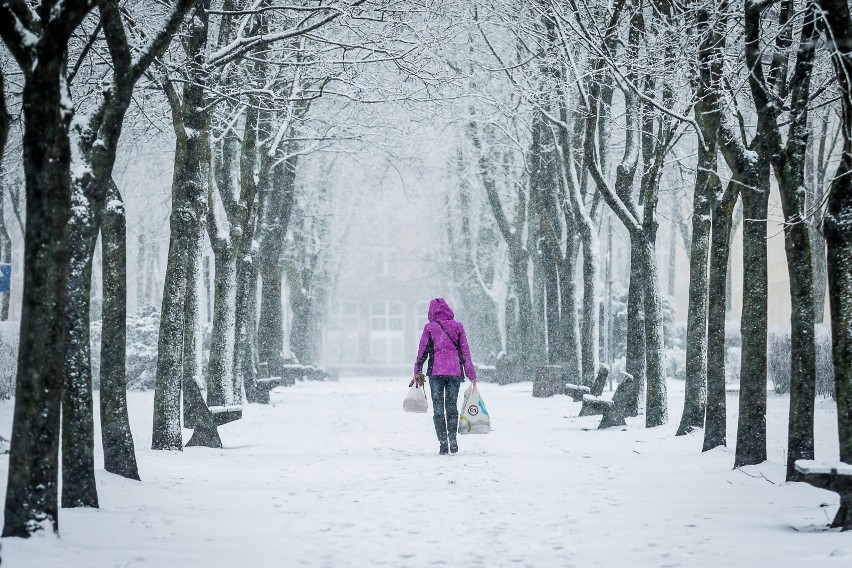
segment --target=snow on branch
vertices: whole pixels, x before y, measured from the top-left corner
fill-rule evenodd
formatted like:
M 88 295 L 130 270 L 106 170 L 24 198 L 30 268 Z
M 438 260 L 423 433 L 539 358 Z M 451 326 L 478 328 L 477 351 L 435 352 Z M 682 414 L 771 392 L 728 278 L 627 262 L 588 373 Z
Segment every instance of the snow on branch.
M 208 60 L 209 65 L 223 65 L 258 47 L 262 47 L 272 43 L 297 37 L 317 29 L 334 20 L 346 12 L 340 6 L 324 6 L 322 11 L 328 14 L 318 19 L 314 18 L 320 11 L 313 11 L 291 28 L 280 32 L 245 36 L 241 35 L 245 28 L 241 27 L 236 39 L 211 54 Z M 345 7 L 351 8 L 362 4 L 367 0 L 356 0 Z

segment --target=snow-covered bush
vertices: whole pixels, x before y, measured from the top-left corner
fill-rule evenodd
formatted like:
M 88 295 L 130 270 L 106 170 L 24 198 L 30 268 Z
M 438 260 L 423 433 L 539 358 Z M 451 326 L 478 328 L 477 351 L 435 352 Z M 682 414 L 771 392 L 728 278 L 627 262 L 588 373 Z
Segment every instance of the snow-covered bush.
M 611 359 L 616 360 L 626 356 L 627 334 L 627 289 L 614 289 L 612 294 Z M 664 345 L 667 350 L 683 348 L 685 344 L 685 324 L 675 324 L 675 310 L 673 300 L 668 296 L 662 296 L 662 317 L 663 323 Z M 603 318 L 603 309 L 601 313 Z
M 727 320 L 725 324 L 725 370 L 726 384 L 739 383 L 741 364 L 741 341 L 740 324 L 739 320 Z
M 790 389 L 791 369 L 791 341 L 789 328 L 774 328 L 769 331 L 767 354 L 769 379 L 772 383 L 775 391 L 780 394 L 788 393 Z M 834 394 L 834 369 L 833 364 L 830 326 L 826 324 L 819 324 L 815 326 L 816 360 L 816 391 L 818 395 L 833 398 Z
M 6 344 L 4 341 L 0 341 L 0 400 L 5 399 L 9 399 L 14 394 L 17 363 L 17 348 Z
M 725 353 L 725 379 L 727 384 L 735 384 L 739 382 L 741 367 L 741 347 L 737 346 L 730 347 L 727 347 Z
M 829 324 L 817 324 L 815 328 L 816 352 L 816 390 L 818 395 L 825 397 L 834 398 L 835 392 L 834 371 L 832 349 L 831 328 Z
M 667 377 L 679 380 L 685 380 L 685 367 L 686 355 L 685 351 L 686 339 L 686 322 L 672 322 L 670 327 L 666 328 L 666 357 L 665 361 Z
M 160 312 L 151 308 L 134 317 L 128 317 L 127 324 L 127 357 L 126 362 L 127 384 L 129 390 L 153 390 L 155 383 L 160 317 Z
M 127 386 L 128 390 L 153 390 L 155 383 L 157 356 L 157 346 L 159 330 L 160 315 L 157 310 L 151 308 L 135 316 L 128 315 L 126 328 L 127 338 L 126 369 Z M 92 369 L 93 385 L 99 389 L 100 366 L 101 321 L 93 321 L 91 327 Z
M 0 399 L 8 399 L 14 394 L 17 365 L 19 328 L 19 321 L 7 321 L 5 322 L 0 322 Z
M 679 380 L 685 380 L 685 366 L 686 356 L 685 349 L 678 347 L 674 347 L 666 349 L 666 375 L 671 378 Z
M 625 357 L 626 353 L 627 321 L 627 289 L 614 289 L 612 292 L 611 316 L 612 316 L 610 333 L 611 333 L 610 357 L 614 360 Z M 601 309 L 602 318 L 604 313 Z M 603 324 L 600 329 L 604 329 Z
M 769 379 L 772 383 L 776 393 L 781 394 L 789 392 L 791 373 L 791 340 L 789 328 L 770 328 L 768 333 L 767 344 L 767 370 Z
M 675 322 L 676 309 L 673 297 L 666 295 L 661 295 L 661 312 L 663 325 L 664 341 L 665 348 L 669 349 L 684 346 L 685 330 L 683 338 L 680 336 L 678 326 Z

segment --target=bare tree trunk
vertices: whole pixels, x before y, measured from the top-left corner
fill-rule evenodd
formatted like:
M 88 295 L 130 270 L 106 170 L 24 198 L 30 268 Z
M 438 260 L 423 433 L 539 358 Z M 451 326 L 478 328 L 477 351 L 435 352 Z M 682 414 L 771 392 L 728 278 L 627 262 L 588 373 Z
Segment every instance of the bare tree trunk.
M 182 101 L 170 81 L 165 84 L 165 91 L 172 110 L 172 120 L 176 135 L 176 146 L 172 193 L 172 211 L 170 221 L 170 241 L 161 313 L 154 405 L 152 450 L 182 450 L 181 415 L 180 417 L 182 385 L 196 376 L 186 377 L 187 372 L 198 374 L 199 356 L 185 350 L 195 345 L 185 343 L 188 335 L 197 335 L 197 306 L 187 306 L 187 302 L 196 302 L 198 261 L 207 212 L 208 186 L 210 178 L 210 156 L 209 137 L 211 120 L 207 105 L 207 72 L 205 68 L 205 51 L 209 28 L 209 0 L 195 4 L 191 17 L 193 24 L 184 39 L 183 46 L 189 60 L 188 69 L 189 80 L 184 84 Z
M 754 169 L 739 179 L 742 185 L 744 223 L 743 228 L 743 306 L 741 319 L 742 349 L 739 408 L 739 418 L 735 462 L 735 467 L 757 464 L 766 461 L 767 348 L 767 220 L 769 193 L 769 163 L 754 164 Z
M 707 396 L 703 451 L 707 451 L 719 446 L 726 446 L 726 386 L 725 357 L 726 353 L 725 332 L 727 309 L 727 267 L 729 263 L 733 211 L 737 203 L 738 186 L 732 181 L 723 195 L 715 190 L 710 190 L 721 197 L 716 199 L 713 207 L 712 234 L 708 292 Z M 716 187 L 720 182 L 714 173 L 713 180 L 707 181 Z
M 510 313 L 510 302 L 507 301 L 507 337 L 511 326 L 517 342 L 507 341 L 508 345 L 516 345 L 516 353 L 523 373 L 530 373 L 542 354 L 536 343 L 538 338 L 533 337 L 534 323 L 534 316 L 532 300 L 529 284 L 529 260 L 528 253 L 522 242 L 523 227 L 526 223 L 528 215 L 523 191 L 518 192 L 519 203 L 513 227 L 511 226 L 502 206 L 492 174 L 492 168 L 485 155 L 475 123 L 471 122 L 468 129 L 473 146 L 479 153 L 478 160 L 479 170 L 492 212 L 502 235 L 508 246 L 510 267 L 512 276 L 511 286 L 515 296 L 517 315 Z M 515 322 L 513 328 L 509 322 Z
M 126 217 L 122 199 L 117 187 L 112 182 L 101 227 L 103 258 L 103 307 L 100 374 L 100 399 L 102 442 L 104 453 L 104 466 L 106 471 L 132 479 L 140 480 L 127 408 L 125 363 L 126 355 L 126 299 L 127 295 L 126 268 Z
M 183 415 L 184 424 L 196 424 L 196 418 L 202 410 L 199 406 L 197 397 L 188 397 L 191 388 L 190 381 L 200 386 L 203 384 L 201 371 L 202 349 L 202 342 L 200 324 L 200 292 L 201 244 L 203 230 L 203 223 L 197 223 L 193 228 L 194 232 L 191 237 L 191 247 L 188 253 L 187 280 L 183 316 L 184 320 L 183 331 L 182 375 Z
M 90 301 L 92 290 L 92 260 L 104 204 L 80 179 L 73 184 L 72 197 L 75 203 L 86 204 L 74 208 L 69 223 L 70 266 L 66 310 L 66 366 L 62 400 L 62 504 L 63 508 L 84 507 L 99 507 L 94 472 L 94 429 L 91 363 L 90 320 Z
M 551 261 L 546 255 L 542 255 L 545 306 L 545 311 L 547 338 L 547 363 L 552 364 L 561 364 L 565 358 L 566 345 L 562 335 L 561 316 L 559 306 L 559 273 L 557 264 Z
M 599 325 L 600 318 L 599 299 L 600 299 L 598 270 L 599 266 L 598 249 L 599 248 L 596 228 L 590 224 L 581 226 L 581 241 L 583 252 L 583 274 L 584 282 L 583 313 L 581 339 L 582 353 L 582 365 L 584 384 L 589 385 L 593 384 L 598 371 L 599 363 L 599 346 L 600 342 Z
M 662 312 L 656 257 L 656 243 L 657 223 L 655 217 L 655 211 L 658 197 L 659 175 L 649 175 L 650 180 L 644 180 L 646 184 L 644 199 L 643 228 L 643 247 L 641 255 L 643 263 L 644 285 L 645 331 L 644 329 L 646 362 L 646 427 L 656 427 L 668 422 L 667 386 L 664 370 L 664 344 Z
M 259 252 L 262 284 L 258 325 L 258 357 L 261 362 L 271 362 L 280 361 L 284 346 L 283 325 L 283 307 L 281 298 L 283 274 L 281 257 L 295 197 L 295 188 L 297 159 L 292 157 L 273 169 L 273 186 L 266 202 L 267 206 L 261 226 L 261 236 Z M 288 153 L 293 153 L 294 148 L 288 148 Z
M 0 71 L 0 160 L 4 158 L 11 118 L 6 108 L 5 91 L 5 80 L 1 69 Z M 11 242 L 5 221 L 5 214 L 4 210 L 5 198 L 3 187 L 0 184 L 0 263 L 11 263 Z M 0 321 L 7 321 L 9 316 L 10 297 L 11 293 L 0 292 Z
M 0 186 L 0 263 L 12 263 L 12 243 L 6 226 L 4 206 L 5 198 L 3 188 Z M 8 321 L 9 315 L 11 292 L 0 292 L 0 321 Z M 0 152 L 0 158 L 2 158 L 2 152 Z
M 810 236 L 806 216 L 805 164 L 809 133 L 808 126 L 808 110 L 811 78 L 818 37 L 814 4 L 807 12 L 802 26 L 801 39 L 791 80 L 792 85 L 791 118 L 786 147 L 781 147 L 780 129 L 776 128 L 769 140 L 773 142 L 773 167 L 780 192 L 785 219 L 785 246 L 790 284 L 791 306 L 791 371 L 787 461 L 787 481 L 796 479 L 795 461 L 799 459 L 814 459 L 814 417 L 816 386 L 816 357 L 813 279 Z M 785 11 L 792 11 L 793 7 L 791 1 Z M 781 36 L 781 40 L 793 41 L 788 37 Z
M 827 171 L 829 157 L 839 134 L 839 128 L 835 133 L 834 138 L 829 142 L 828 132 L 831 114 L 831 110 L 827 108 L 825 117 L 821 117 L 822 126 L 819 132 L 819 142 L 816 153 L 808 151 L 808 163 L 811 171 L 808 177 L 811 183 L 810 191 L 806 194 L 808 198 L 806 208 L 811 214 L 809 218 L 810 240 L 812 249 L 811 254 L 813 273 L 814 297 L 814 317 L 816 323 L 823 323 L 825 319 L 825 304 L 827 277 L 826 254 L 826 244 L 821 229 L 824 208 L 825 194 L 825 178 Z M 808 137 L 809 145 L 813 146 L 813 138 Z
M 699 162 L 696 174 L 693 203 L 692 230 L 692 240 L 690 250 L 690 271 L 686 342 L 685 393 L 684 410 L 676 435 L 685 435 L 704 425 L 707 393 L 707 329 L 708 307 L 708 262 L 710 243 L 712 191 L 717 187 L 718 179 L 712 172 L 716 172 L 716 145 L 705 149 L 699 148 Z M 708 125 L 707 131 L 713 131 L 712 125 Z
M 826 216 L 823 224 L 827 247 L 828 286 L 831 312 L 833 352 L 839 440 L 839 457 L 842 462 L 852 463 L 852 272 L 849 268 L 852 264 L 852 161 L 852 87 L 849 82 L 852 75 L 852 19 L 846 0 L 819 0 L 824 14 L 822 25 L 829 29 L 828 44 L 841 94 L 842 121 L 841 125 L 843 146 L 841 160 L 829 191 Z
M 214 257 L 215 270 L 213 315 L 210 350 L 208 363 L 206 403 L 210 406 L 222 406 L 235 404 L 238 393 L 234 392 L 233 366 L 236 335 L 236 324 L 235 313 L 237 286 L 237 271 L 236 254 L 232 247 L 233 235 L 221 234 L 217 219 L 212 186 L 208 191 L 207 229 Z M 239 143 L 233 135 L 225 133 L 221 148 L 221 154 L 216 155 L 214 162 L 214 173 L 217 189 L 228 209 L 236 192 L 233 181 L 233 171 Z M 234 233 L 234 227 L 229 226 L 230 233 Z
M 771 93 L 777 72 L 774 67 L 770 71 L 770 81 L 766 80 L 763 68 L 761 44 L 761 14 L 764 6 L 747 2 L 744 6 L 745 60 L 751 70 L 748 80 L 757 115 L 756 133 L 747 154 L 741 146 L 735 153 L 736 158 L 731 165 L 735 180 L 742 184 L 743 210 L 743 261 L 744 265 L 743 308 L 741 321 L 742 353 L 738 428 L 735 467 L 760 463 L 766 460 L 767 342 L 767 303 L 768 299 L 767 262 L 767 219 L 770 188 L 771 162 L 773 155 L 781 151 L 776 139 L 780 136 L 777 125 L 779 109 Z M 784 32 L 776 37 L 776 47 L 773 62 L 789 56 L 784 39 Z M 788 16 L 792 16 L 792 3 L 786 3 L 781 6 L 779 19 L 786 28 Z M 726 135 L 726 139 L 731 145 L 730 135 Z
M 645 326 L 644 277 L 642 269 L 642 250 L 641 239 L 639 235 L 631 235 L 631 257 L 627 304 L 627 338 L 625 362 L 625 372 L 634 377 L 634 392 L 627 407 L 627 416 L 637 416 L 645 412 L 646 361 L 645 338 Z
M 188 202 L 175 208 L 171 215 L 170 230 L 171 234 L 162 306 L 158 345 L 157 371 L 154 404 L 152 450 L 182 450 L 180 411 L 183 363 L 184 307 L 187 297 L 187 288 L 190 283 L 190 259 L 192 243 L 193 227 L 198 221 L 194 216 L 194 210 Z M 176 195 L 175 205 L 186 200 L 176 198 L 182 193 L 177 178 L 174 190 Z M 176 178 L 183 167 L 176 158 L 175 170 Z
M 60 46 L 49 55 L 41 56 L 33 66 L 29 60 L 19 61 L 25 69 L 25 84 L 23 94 L 23 112 L 26 126 L 23 137 L 24 169 L 27 190 L 24 254 L 24 285 L 21 318 L 21 329 L 5 508 L 4 537 L 26 537 L 49 526 L 58 531 L 58 490 L 61 394 L 65 369 L 65 311 L 67 294 L 69 245 L 67 228 L 71 209 L 70 149 L 69 124 L 73 113 L 66 113 L 62 104 L 65 50 Z M 52 38 L 62 47 L 67 37 Z
M 726 268 L 726 317 L 732 317 L 733 307 L 733 258 L 729 256 Z M 730 232 L 733 236 L 737 233 L 742 223 L 742 204 L 740 200 L 733 210 Z
M 675 222 L 671 221 L 670 227 L 668 253 L 667 280 L 667 294 L 669 297 L 673 297 L 675 293 L 676 273 L 677 245 L 676 247 L 677 237 L 677 230 Z
M 206 401 L 209 406 L 222 406 L 235 404 L 241 397 L 241 393 L 235 390 L 234 366 L 236 343 L 237 269 L 237 253 L 234 241 L 239 237 L 239 229 L 233 224 L 228 224 L 229 234 L 221 234 L 217 218 L 212 186 L 208 194 L 208 234 L 214 255 L 215 271 L 213 320 L 212 324 L 210 352 L 208 364 Z M 233 171 L 237 160 L 239 142 L 234 134 L 226 133 L 222 143 L 220 155 L 216 155 L 214 171 L 217 189 L 225 205 L 226 215 L 231 218 L 235 207 L 234 196 L 237 192 Z
M 310 300 L 305 293 L 291 295 L 291 303 L 293 314 L 293 318 L 291 330 L 291 349 L 298 360 L 302 363 L 313 363 L 309 346 L 310 328 L 310 323 L 312 316 L 311 304 Z M 293 276 L 299 272 L 295 267 L 287 273 L 291 276 L 290 285 L 291 291 L 296 286 L 305 286 L 302 282 L 301 276 Z
M 207 402 L 211 407 L 236 404 L 232 367 L 234 358 L 235 340 L 235 315 L 234 308 L 236 301 L 236 261 L 228 243 L 221 244 L 217 243 L 213 248 L 216 273 L 214 284 L 214 307 L 207 381 Z
M 257 264 L 253 243 L 256 233 L 257 217 L 263 215 L 263 209 L 258 200 L 263 199 L 265 190 L 258 187 L 259 183 L 268 184 L 268 171 L 262 163 L 259 167 L 262 173 L 255 179 L 255 169 L 262 158 L 258 151 L 258 140 L 261 131 L 266 133 L 267 115 L 262 116 L 255 106 L 247 109 L 246 124 L 240 160 L 240 217 L 233 222 L 239 229 L 233 245 L 237 256 L 237 266 L 235 322 L 236 334 L 233 367 L 233 392 L 241 393 L 244 385 L 248 402 L 268 402 L 268 392 L 256 388 L 255 354 L 256 310 Z
M 148 233 L 144 230 L 140 230 L 137 239 L 137 252 L 135 272 L 136 280 L 136 305 L 137 313 L 141 313 L 151 304 L 149 294 L 146 284 L 149 277 L 146 273 L 149 252 Z
M 568 376 L 579 382 L 582 377 L 580 332 L 577 312 L 576 285 L 574 270 L 577 262 L 578 248 L 577 240 L 573 235 L 569 235 L 566 243 L 565 260 L 560 268 L 561 315 L 561 319 L 566 348 L 566 354 L 565 365 Z
M 208 134 L 210 126 L 210 117 L 206 109 L 205 76 L 202 68 L 204 47 L 207 37 L 207 15 L 202 2 L 194 13 L 194 20 L 204 24 L 193 26 L 185 47 L 192 61 L 191 75 L 194 79 L 184 85 L 182 104 L 170 84 L 166 87 L 172 110 L 177 139 L 176 144 L 169 250 L 161 313 L 153 420 L 152 450 L 182 450 L 181 418 L 180 414 L 182 385 L 187 368 L 185 359 L 193 353 L 184 353 L 184 337 L 187 332 L 186 304 L 195 294 L 190 288 L 196 286 L 195 259 L 198 254 L 207 210 L 207 190 L 210 162 Z

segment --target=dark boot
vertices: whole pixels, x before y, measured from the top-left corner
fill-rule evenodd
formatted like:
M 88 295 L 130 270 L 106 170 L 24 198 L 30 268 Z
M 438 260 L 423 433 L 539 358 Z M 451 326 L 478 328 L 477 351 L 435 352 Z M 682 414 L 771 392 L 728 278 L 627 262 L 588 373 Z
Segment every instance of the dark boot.
M 446 417 L 443 415 L 433 415 L 433 420 L 440 446 L 439 454 L 444 455 L 448 454 L 448 435 Z
M 459 421 L 459 415 L 457 411 L 455 414 L 447 413 L 447 439 L 450 444 L 450 453 L 453 454 L 459 451 L 459 446 L 456 440 L 456 432 Z
M 458 446 L 456 437 L 458 420 L 458 412 L 448 412 L 447 415 L 448 440 L 449 444 L 449 451 L 454 454 L 458 452 Z

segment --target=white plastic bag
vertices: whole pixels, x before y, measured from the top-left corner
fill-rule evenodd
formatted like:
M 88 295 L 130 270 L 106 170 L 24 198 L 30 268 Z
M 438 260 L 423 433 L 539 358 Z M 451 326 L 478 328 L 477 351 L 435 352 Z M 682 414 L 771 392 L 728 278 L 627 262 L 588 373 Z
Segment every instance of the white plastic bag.
M 490 432 L 490 418 L 484 402 L 476 385 L 470 385 L 465 392 L 462 410 L 459 418 L 458 431 L 459 434 L 486 434 Z
M 403 408 L 405 412 L 424 413 L 428 412 L 428 403 L 424 387 L 411 386 L 403 402 Z

